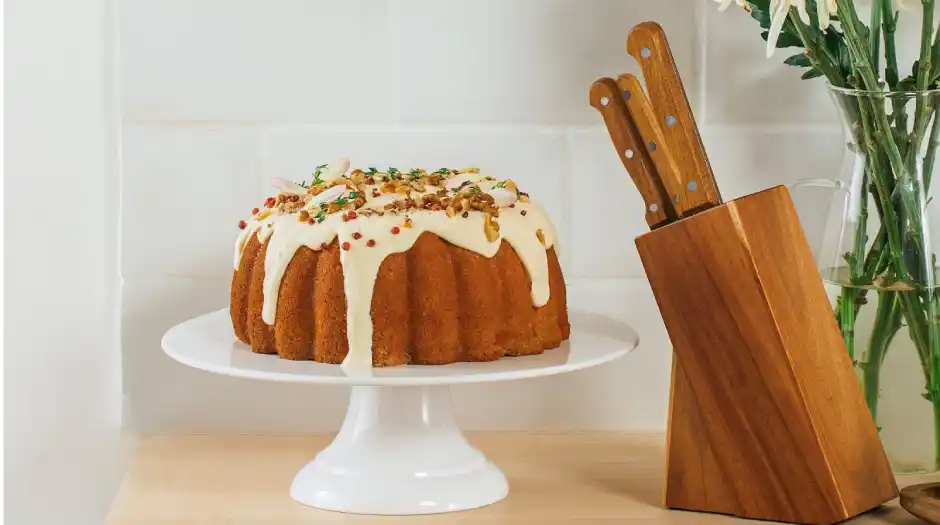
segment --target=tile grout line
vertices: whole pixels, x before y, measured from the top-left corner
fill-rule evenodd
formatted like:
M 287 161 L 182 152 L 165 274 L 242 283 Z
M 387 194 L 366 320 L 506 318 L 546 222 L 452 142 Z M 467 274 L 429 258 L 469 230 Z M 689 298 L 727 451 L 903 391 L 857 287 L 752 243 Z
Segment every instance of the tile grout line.
M 548 133 L 565 133 L 606 132 L 604 125 L 566 124 L 562 123 L 549 125 L 545 124 L 483 123 L 449 124 L 440 123 L 387 125 L 383 124 L 338 124 L 334 125 L 312 124 L 282 124 L 258 122 L 227 121 L 143 120 L 124 117 L 121 121 L 122 127 L 165 128 L 172 130 L 185 130 L 201 129 L 206 130 L 255 129 L 264 134 L 275 133 L 326 133 L 347 134 L 370 133 L 529 133 L 537 134 Z M 711 132 L 723 133 L 744 132 L 767 134 L 821 134 L 841 132 L 841 127 L 836 124 L 749 124 L 727 123 L 723 124 L 703 123 L 701 127 Z

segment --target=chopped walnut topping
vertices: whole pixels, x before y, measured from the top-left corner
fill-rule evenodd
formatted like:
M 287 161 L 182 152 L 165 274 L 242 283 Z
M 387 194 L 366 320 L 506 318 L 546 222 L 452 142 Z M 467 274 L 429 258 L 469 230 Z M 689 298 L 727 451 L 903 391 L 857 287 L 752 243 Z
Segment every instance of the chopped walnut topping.
M 489 242 L 494 242 L 498 239 L 499 235 L 499 224 L 492 215 L 486 215 L 484 221 L 484 233 L 486 237 Z

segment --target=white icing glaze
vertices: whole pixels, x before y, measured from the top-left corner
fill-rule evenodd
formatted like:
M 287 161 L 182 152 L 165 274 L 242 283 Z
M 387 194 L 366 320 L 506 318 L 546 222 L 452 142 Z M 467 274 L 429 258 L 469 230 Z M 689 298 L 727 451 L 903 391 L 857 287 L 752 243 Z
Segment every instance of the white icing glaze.
M 494 197 L 496 204 L 501 207 L 507 207 L 518 201 L 518 196 L 516 192 L 503 187 L 495 187 L 485 191 Z
M 499 237 L 490 242 L 484 232 L 485 213 L 471 210 L 466 218 L 459 215 L 450 218 L 444 211 L 412 210 L 406 213 L 364 216 L 360 214 L 353 220 L 343 221 L 344 213 L 334 213 L 326 216 L 323 221 L 312 225 L 298 220 L 297 213 L 274 213 L 259 220 L 252 219 L 237 238 L 234 265 L 238 269 L 241 256 L 250 236 L 256 232 L 259 242 L 268 242 L 264 268 L 262 320 L 267 324 L 274 325 L 280 285 L 287 266 L 301 245 L 317 251 L 337 238 L 340 246 L 348 241 L 350 250 L 340 250 L 347 304 L 347 332 L 349 351 L 343 366 L 371 367 L 372 324 L 371 307 L 374 285 L 381 264 L 387 256 L 409 250 L 422 233 L 429 232 L 453 244 L 492 259 L 504 239 L 513 247 L 530 277 L 533 306 L 539 307 L 548 303 L 550 291 L 546 250 L 556 244 L 556 230 L 542 209 L 533 203 L 519 201 L 512 207 L 501 207 L 497 221 L 499 225 Z M 373 197 L 373 190 L 378 185 L 368 185 L 365 192 L 366 208 L 380 210 L 389 203 L 402 199 L 404 195 L 388 193 Z M 494 182 L 485 181 L 477 174 L 465 174 L 475 177 L 482 192 L 495 192 L 498 196 L 504 188 L 493 188 Z M 319 202 L 331 202 L 349 192 L 344 186 L 336 186 L 344 191 L 328 190 L 320 194 L 333 193 Z M 434 193 L 439 187 L 429 186 L 422 194 Z M 544 246 L 535 233 L 540 229 L 544 239 Z M 411 219 L 411 227 L 405 227 L 406 216 Z M 367 244 L 370 239 L 376 242 L 371 248 Z M 358 240 L 352 235 L 357 232 L 362 235 Z M 391 232 L 395 226 L 399 229 L 397 234 Z

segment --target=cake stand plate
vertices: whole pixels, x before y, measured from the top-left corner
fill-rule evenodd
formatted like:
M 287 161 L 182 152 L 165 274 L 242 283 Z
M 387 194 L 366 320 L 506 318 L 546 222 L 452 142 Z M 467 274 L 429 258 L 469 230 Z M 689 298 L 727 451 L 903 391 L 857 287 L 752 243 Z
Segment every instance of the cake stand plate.
M 508 484 L 502 472 L 480 452 L 467 443 L 455 421 L 450 398 L 450 385 L 514 380 L 558 374 L 596 366 L 625 355 L 639 344 L 637 334 L 629 325 L 598 314 L 570 311 L 571 337 L 560 347 L 537 356 L 509 357 L 487 363 L 459 363 L 441 366 L 409 366 L 360 370 L 309 361 L 290 361 L 255 353 L 235 337 L 227 308 L 186 321 L 167 331 L 161 343 L 169 357 L 194 368 L 230 376 L 269 381 L 352 386 L 347 415 L 335 440 L 297 473 L 290 488 L 292 498 L 312 507 L 349 513 L 395 515 L 430 514 L 472 509 L 494 503 L 508 496 Z

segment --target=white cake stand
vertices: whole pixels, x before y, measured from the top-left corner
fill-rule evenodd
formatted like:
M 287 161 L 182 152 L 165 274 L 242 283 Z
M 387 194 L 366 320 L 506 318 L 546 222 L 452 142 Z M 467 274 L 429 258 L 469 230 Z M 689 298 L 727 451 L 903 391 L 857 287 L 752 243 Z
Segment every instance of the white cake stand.
M 495 503 L 509 494 L 505 475 L 480 452 L 469 445 L 456 424 L 451 406 L 449 385 L 512 380 L 559 374 L 602 364 L 629 353 L 638 343 L 637 333 L 624 323 L 596 314 L 571 312 L 571 338 L 557 349 L 535 356 L 508 358 L 486 363 L 463 363 L 441 366 L 410 366 L 357 371 L 311 361 L 297 362 L 254 353 L 235 338 L 227 309 L 200 316 L 171 328 L 164 336 L 161 344 L 168 356 L 190 367 L 225 375 L 269 381 L 343 385 L 353 387 L 347 413 L 336 439 L 296 474 L 291 487 L 291 497 L 302 504 L 323 509 L 360 514 L 406 515 L 439 513 L 471 509 Z

